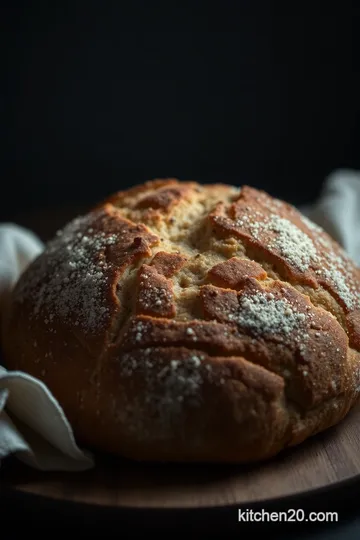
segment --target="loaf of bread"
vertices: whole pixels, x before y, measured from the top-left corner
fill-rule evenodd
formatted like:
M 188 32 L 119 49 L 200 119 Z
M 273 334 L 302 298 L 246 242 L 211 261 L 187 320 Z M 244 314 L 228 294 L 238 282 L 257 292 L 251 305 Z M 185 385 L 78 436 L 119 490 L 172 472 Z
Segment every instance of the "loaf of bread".
M 6 367 L 27 372 L 45 382 L 62 406 L 81 446 L 133 459 L 149 461 L 248 462 L 267 459 L 340 422 L 357 401 L 360 388 L 360 271 L 336 242 L 292 206 L 249 186 L 237 188 L 221 184 L 206 185 L 162 178 L 116 193 L 83 216 L 76 217 L 47 244 L 44 252 L 26 269 L 13 290 L 1 337 Z

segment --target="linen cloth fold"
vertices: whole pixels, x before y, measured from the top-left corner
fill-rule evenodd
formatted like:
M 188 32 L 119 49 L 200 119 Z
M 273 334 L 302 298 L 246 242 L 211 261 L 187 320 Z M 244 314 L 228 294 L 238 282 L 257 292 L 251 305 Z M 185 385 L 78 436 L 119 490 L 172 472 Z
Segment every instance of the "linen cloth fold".
M 60 405 L 42 382 L 23 372 L 8 371 L 0 364 L 0 461 L 12 454 L 31 467 L 47 471 L 56 470 L 81 471 L 94 467 L 95 463 L 93 455 L 77 446 L 72 429 Z M 299 209 L 309 218 L 322 227 L 339 242 L 356 263 L 360 266 L 360 172 L 348 170 L 338 170 L 331 174 L 324 183 L 320 198 L 312 205 Z M 26 267 L 44 248 L 42 242 L 30 231 L 11 223 L 0 224 L 0 321 L 2 310 L 6 310 L 8 296 L 17 280 Z

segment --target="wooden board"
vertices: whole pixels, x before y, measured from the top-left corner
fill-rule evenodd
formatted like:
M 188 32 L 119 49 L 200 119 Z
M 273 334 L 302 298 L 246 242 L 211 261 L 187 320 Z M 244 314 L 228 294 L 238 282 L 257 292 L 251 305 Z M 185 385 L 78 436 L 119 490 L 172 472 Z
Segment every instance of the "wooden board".
M 2 486 L 9 487 L 19 493 L 39 495 L 55 500 L 99 505 L 105 507 L 154 509 L 223 507 L 229 505 L 243 506 L 306 493 L 310 494 L 318 488 L 334 488 L 341 482 L 359 477 L 360 485 L 360 403 L 341 424 L 266 463 L 249 467 L 240 466 L 198 465 L 161 465 L 143 464 L 97 456 L 97 464 L 94 470 L 78 473 L 47 473 L 34 471 L 15 460 L 0 470 L 0 479 Z

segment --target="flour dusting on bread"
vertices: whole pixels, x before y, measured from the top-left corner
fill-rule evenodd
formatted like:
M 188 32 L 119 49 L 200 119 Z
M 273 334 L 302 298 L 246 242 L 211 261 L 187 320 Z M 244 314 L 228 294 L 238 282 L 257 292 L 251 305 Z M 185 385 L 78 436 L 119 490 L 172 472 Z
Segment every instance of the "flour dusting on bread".
M 66 225 L 24 273 L 13 291 L 3 342 L 5 359 L 10 368 L 24 370 L 44 380 L 62 405 L 80 443 L 126 457 L 144 460 L 246 462 L 268 458 L 339 422 L 358 399 L 360 352 L 360 271 L 331 237 L 290 205 L 254 188 L 159 179 L 114 194 L 95 208 Z

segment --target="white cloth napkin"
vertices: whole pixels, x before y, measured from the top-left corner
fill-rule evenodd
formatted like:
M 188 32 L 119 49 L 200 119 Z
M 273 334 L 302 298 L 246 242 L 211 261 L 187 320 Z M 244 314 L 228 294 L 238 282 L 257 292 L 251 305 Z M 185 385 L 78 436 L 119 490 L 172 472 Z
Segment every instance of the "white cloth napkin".
M 340 243 L 351 258 L 360 266 L 360 172 L 349 170 L 336 170 L 329 176 L 324 184 L 322 192 L 318 201 L 313 206 L 299 208 L 310 219 L 322 227 L 334 238 Z
M 76 444 L 72 430 L 60 406 L 43 383 L 24 373 L 7 371 L 0 365 L 0 461 L 10 454 L 14 454 L 22 461 L 35 468 L 48 471 L 55 470 L 82 471 L 94 466 L 94 458 L 90 453 L 82 451 Z M 311 207 L 300 208 L 308 217 L 325 229 L 340 242 L 353 259 L 360 265 L 360 173 L 341 170 L 333 173 L 326 181 L 320 198 Z M 31 232 L 13 224 L 2 224 L 0 228 L 0 314 L 6 303 L 7 295 L 28 263 L 43 250 L 43 244 Z

